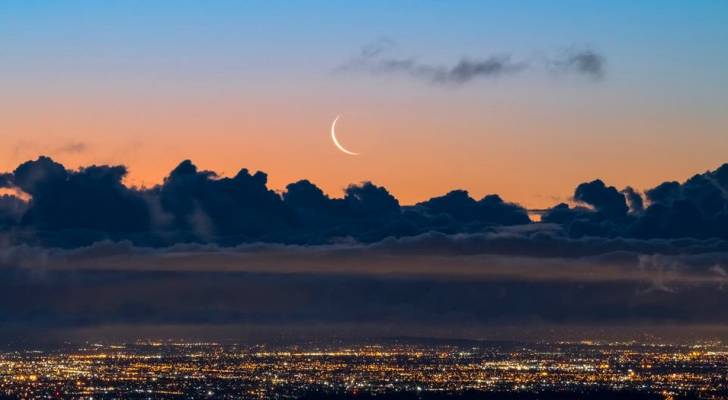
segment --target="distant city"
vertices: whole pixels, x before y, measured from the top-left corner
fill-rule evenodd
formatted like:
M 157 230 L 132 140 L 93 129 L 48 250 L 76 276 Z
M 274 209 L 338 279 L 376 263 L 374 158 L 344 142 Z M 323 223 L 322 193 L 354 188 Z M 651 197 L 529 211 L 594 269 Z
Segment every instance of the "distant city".
M 0 396 L 11 399 L 121 399 L 343 399 L 353 398 L 442 399 L 446 398 L 565 399 L 574 398 L 715 399 L 728 398 L 728 345 L 718 342 L 677 344 L 596 341 L 540 343 L 422 341 L 409 339 L 392 339 L 376 344 L 368 343 L 353 345 L 341 343 L 295 345 L 245 345 L 225 342 L 139 341 L 132 343 L 88 343 L 55 347 L 51 350 L 31 349 L 4 349 L 0 356 Z

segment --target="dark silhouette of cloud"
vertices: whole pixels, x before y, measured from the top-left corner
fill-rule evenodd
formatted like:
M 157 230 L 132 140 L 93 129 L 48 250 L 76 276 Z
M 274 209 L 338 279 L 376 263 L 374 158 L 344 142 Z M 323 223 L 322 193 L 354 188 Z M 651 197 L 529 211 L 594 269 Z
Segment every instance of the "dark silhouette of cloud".
M 646 192 L 647 199 L 652 203 L 659 204 L 671 204 L 675 199 L 679 197 L 681 189 L 681 185 L 675 181 L 661 183 L 661 184 L 656 187 L 651 189 Z
M 526 224 L 530 222 L 526 212 L 523 208 L 515 204 L 505 202 L 497 195 L 488 195 L 478 201 L 471 198 L 467 191 L 456 190 L 440 197 L 436 197 L 417 204 L 429 213 L 438 214 L 446 218 L 450 217 L 463 224 L 496 225 L 511 225 Z
M 251 173 L 243 168 L 234 177 L 220 177 L 212 171 L 199 170 L 190 160 L 184 161 L 171 171 L 162 184 L 149 189 L 128 188 L 121 183 L 127 169 L 122 166 L 91 166 L 71 171 L 47 156 L 23 163 L 13 173 L 0 176 L 1 186 L 24 192 L 30 198 L 27 202 L 10 194 L 0 205 L 0 217 L 14 240 L 51 246 L 75 247 L 106 239 L 118 240 L 127 239 L 141 245 L 162 246 L 183 242 L 208 242 L 229 245 L 258 241 L 285 243 L 315 244 L 344 239 L 372 242 L 391 236 L 397 237 L 417 234 L 441 228 L 449 232 L 462 232 L 491 225 L 511 225 L 531 222 L 523 208 L 492 195 L 475 202 L 464 191 L 458 196 L 471 205 L 464 215 L 453 206 L 441 205 L 442 201 L 423 202 L 416 207 L 404 207 L 384 188 L 367 181 L 346 187 L 343 198 L 330 198 L 312 183 L 306 180 L 290 184 L 284 193 L 279 194 L 267 187 L 267 175 L 262 172 Z
M 163 184 L 153 191 L 158 195 L 162 210 L 172 216 L 171 223 L 160 228 L 183 233 L 201 239 L 215 234 L 220 240 L 243 241 L 264 237 L 271 232 L 277 231 L 286 226 L 286 221 L 289 217 L 281 199 L 275 192 L 267 188 L 267 174 L 260 172 L 251 175 L 247 169 L 241 169 L 233 178 L 218 178 L 215 173 L 208 171 L 198 171 L 196 166 L 186 159 L 176 167 L 165 180 Z
M 728 164 L 724 164 L 716 170 L 693 176 L 682 184 L 675 181 L 665 182 L 644 192 L 648 203 L 646 207 L 643 200 L 634 190 L 629 188 L 620 192 L 614 187 L 608 187 L 600 180 L 582 184 L 577 187 L 574 198 L 592 208 L 578 207 L 571 208 L 565 204 L 560 204 L 547 211 L 541 219 L 545 222 L 562 224 L 572 236 L 583 236 L 587 235 L 608 237 L 667 238 L 689 237 L 694 238 L 728 238 Z M 632 212 L 627 214 L 628 204 Z
M 592 206 L 596 211 L 602 214 L 607 218 L 622 218 L 627 214 L 628 208 L 625 195 L 612 186 L 607 187 L 601 180 L 598 179 L 591 182 L 579 184 L 576 189 L 574 195 L 575 200 Z
M 391 237 L 409 237 L 431 232 L 454 234 L 483 232 L 494 227 L 532 224 L 525 209 L 494 194 L 475 200 L 465 190 L 456 190 L 411 206 L 404 206 L 385 188 L 367 181 L 347 187 L 342 198 L 330 198 L 310 181 L 304 180 L 290 184 L 280 195 L 267 187 L 267 174 L 241 169 L 234 177 L 221 177 L 211 171 L 199 170 L 189 159 L 180 163 L 160 185 L 146 189 L 128 188 L 122 182 L 127 170 L 124 166 L 94 165 L 71 171 L 47 156 L 20 164 L 12 173 L 0 174 L 0 187 L 10 190 L 0 198 L 0 231 L 9 243 L 67 247 L 83 246 L 102 240 L 130 240 L 139 246 L 167 246 L 185 242 L 214 243 L 227 246 L 253 242 L 296 244 L 321 244 L 345 241 L 372 243 Z M 643 239 L 668 238 L 728 239 L 728 167 L 727 163 L 716 170 L 693 176 L 683 183 L 667 182 L 645 191 L 645 199 L 630 186 L 620 191 L 598 179 L 577 185 L 573 197 L 578 205 L 559 204 L 543 212 L 542 223 L 557 225 L 569 237 L 636 238 Z
M 149 213 L 145 202 L 140 193 L 123 185 L 122 180 L 127 172 L 124 166 L 89 166 L 76 171 L 69 171 L 62 165 L 46 157 L 41 157 L 35 161 L 29 161 L 22 164 L 14 171 L 12 181 L 14 185 L 32 197 L 20 225 L 40 231 L 91 231 L 112 234 L 143 232 L 149 229 Z

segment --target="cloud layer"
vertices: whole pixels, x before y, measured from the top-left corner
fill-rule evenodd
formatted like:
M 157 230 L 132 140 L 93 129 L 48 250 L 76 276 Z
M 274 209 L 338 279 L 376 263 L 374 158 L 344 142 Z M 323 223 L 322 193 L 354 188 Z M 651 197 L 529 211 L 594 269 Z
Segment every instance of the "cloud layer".
M 42 157 L 23 163 L 11 173 L 2 175 L 2 186 L 23 192 L 31 199 L 27 202 L 8 194 L 0 203 L 0 221 L 10 242 L 66 247 L 85 245 L 101 240 L 129 240 L 138 245 L 164 246 L 182 242 L 206 242 L 228 245 L 257 241 L 285 243 L 318 244 L 338 240 L 377 241 L 389 236 L 408 236 L 434 230 L 453 233 L 475 230 L 492 225 L 510 225 L 530 222 L 523 208 L 491 195 L 477 201 L 461 190 L 422 203 L 415 207 L 404 207 L 384 188 L 369 182 L 348 186 L 344 198 L 330 198 L 311 182 L 304 180 L 290 184 L 281 196 L 268 188 L 266 174 L 242 169 L 234 177 L 218 177 L 214 172 L 201 170 L 189 161 L 183 161 L 167 176 L 162 184 L 148 189 L 128 188 L 121 183 L 127 171 L 124 166 L 90 166 L 73 171 L 47 157 Z
M 88 247 L 67 250 L 20 246 L 6 247 L 0 253 L 0 335 L 9 328 L 71 328 L 114 324 L 141 325 L 178 324 L 187 325 L 264 324 L 279 326 L 279 331 L 302 326 L 337 326 L 364 322 L 388 328 L 370 333 L 396 335 L 425 326 L 447 328 L 451 337 L 459 337 L 473 327 L 508 325 L 610 325 L 681 324 L 718 325 L 728 323 L 728 300 L 723 289 L 728 280 L 722 266 L 728 259 L 726 244 L 701 241 L 664 241 L 571 239 L 558 235 L 551 226 L 541 229 L 503 228 L 487 234 L 440 235 L 430 234 L 375 243 L 308 246 L 258 243 L 233 247 L 193 244 L 161 248 L 140 248 L 128 242 L 100 242 Z M 647 249 L 680 254 L 646 254 Z
M 565 324 L 588 325 L 643 324 L 728 325 L 728 298 L 724 293 L 728 278 L 728 164 L 681 182 L 666 182 L 641 194 L 633 188 L 617 189 L 598 179 L 580 184 L 574 190 L 573 205 L 559 204 L 545 211 L 542 222 L 531 222 L 525 209 L 494 194 L 476 200 L 460 189 L 405 207 L 385 188 L 369 182 L 349 186 L 341 198 L 330 198 L 309 180 L 292 183 L 281 194 L 268 189 L 266 173 L 241 170 L 233 177 L 221 177 L 183 160 L 159 186 L 133 189 L 124 185 L 125 166 L 95 165 L 73 171 L 45 156 L 0 175 L 0 185 L 9 193 L 0 198 L 0 333 L 14 329 L 146 324 L 246 324 L 315 326 L 350 325 L 363 321 L 388 328 L 388 334 L 416 331 L 421 326 L 447 327 L 455 336 L 476 326 Z
M 330 198 L 308 179 L 291 183 L 281 195 L 268 188 L 266 174 L 242 169 L 233 177 L 220 177 L 211 171 L 200 170 L 189 160 L 181 162 L 160 185 L 150 188 L 130 188 L 121 183 L 127 171 L 124 166 L 95 165 L 72 171 L 46 156 L 19 165 L 13 172 L 0 174 L 0 186 L 20 194 L 0 196 L 0 232 L 6 243 L 62 247 L 84 246 L 102 240 L 127 240 L 139 246 L 158 247 L 190 242 L 211 243 L 227 246 L 253 242 L 293 244 L 322 244 L 348 241 L 371 243 L 390 237 L 409 237 L 431 232 L 454 234 L 486 232 L 494 227 L 532 224 L 525 209 L 494 194 L 473 200 L 466 191 L 456 190 L 411 206 L 404 206 L 385 188 L 370 182 L 350 185 L 342 198 Z M 728 163 L 716 170 L 696 175 L 683 183 L 666 182 L 645 191 L 644 195 L 629 187 L 620 190 L 597 179 L 576 186 L 573 197 L 574 205 L 559 204 L 545 211 L 541 221 L 555 225 L 562 236 L 574 238 L 587 237 L 651 239 L 662 238 L 728 239 Z

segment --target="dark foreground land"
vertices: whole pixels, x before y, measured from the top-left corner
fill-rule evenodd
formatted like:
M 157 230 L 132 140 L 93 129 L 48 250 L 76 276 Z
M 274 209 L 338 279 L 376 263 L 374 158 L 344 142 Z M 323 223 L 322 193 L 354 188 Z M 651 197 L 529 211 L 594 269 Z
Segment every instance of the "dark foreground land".
M 719 342 L 672 345 L 656 343 L 619 343 L 597 342 L 560 343 L 424 342 L 390 340 L 366 344 L 252 345 L 174 341 L 144 341 L 132 343 L 88 343 L 43 349 L 17 348 L 0 351 L 0 398 L 25 399 L 298 399 L 306 400 L 371 399 L 417 400 L 468 399 L 543 400 L 564 399 L 728 399 L 728 347 Z

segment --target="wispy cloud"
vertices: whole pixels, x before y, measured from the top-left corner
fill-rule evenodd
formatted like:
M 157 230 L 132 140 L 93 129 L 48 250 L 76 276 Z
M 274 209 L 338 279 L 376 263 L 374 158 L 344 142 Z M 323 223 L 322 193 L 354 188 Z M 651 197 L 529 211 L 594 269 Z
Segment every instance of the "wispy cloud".
M 83 142 L 70 142 L 56 148 L 55 153 L 70 153 L 72 154 L 85 152 L 88 148 L 87 144 Z
M 523 71 L 543 66 L 563 72 L 583 75 L 596 79 L 602 78 L 605 73 L 605 57 L 593 50 L 571 51 L 559 58 L 550 58 L 546 61 L 524 60 L 515 61 L 513 56 L 507 54 L 491 55 L 476 57 L 464 57 L 449 65 L 423 62 L 414 57 L 396 56 L 392 54 L 398 46 L 392 39 L 383 38 L 363 46 L 358 55 L 335 69 L 339 72 L 365 72 L 378 75 L 398 75 L 410 77 L 434 84 L 457 85 L 465 84 L 480 78 L 494 78 L 515 75 Z
M 568 52 L 560 58 L 553 61 L 553 68 L 562 72 L 570 72 L 585 76 L 597 80 L 602 79 L 605 74 L 606 60 L 604 56 L 593 50 L 572 50 Z

